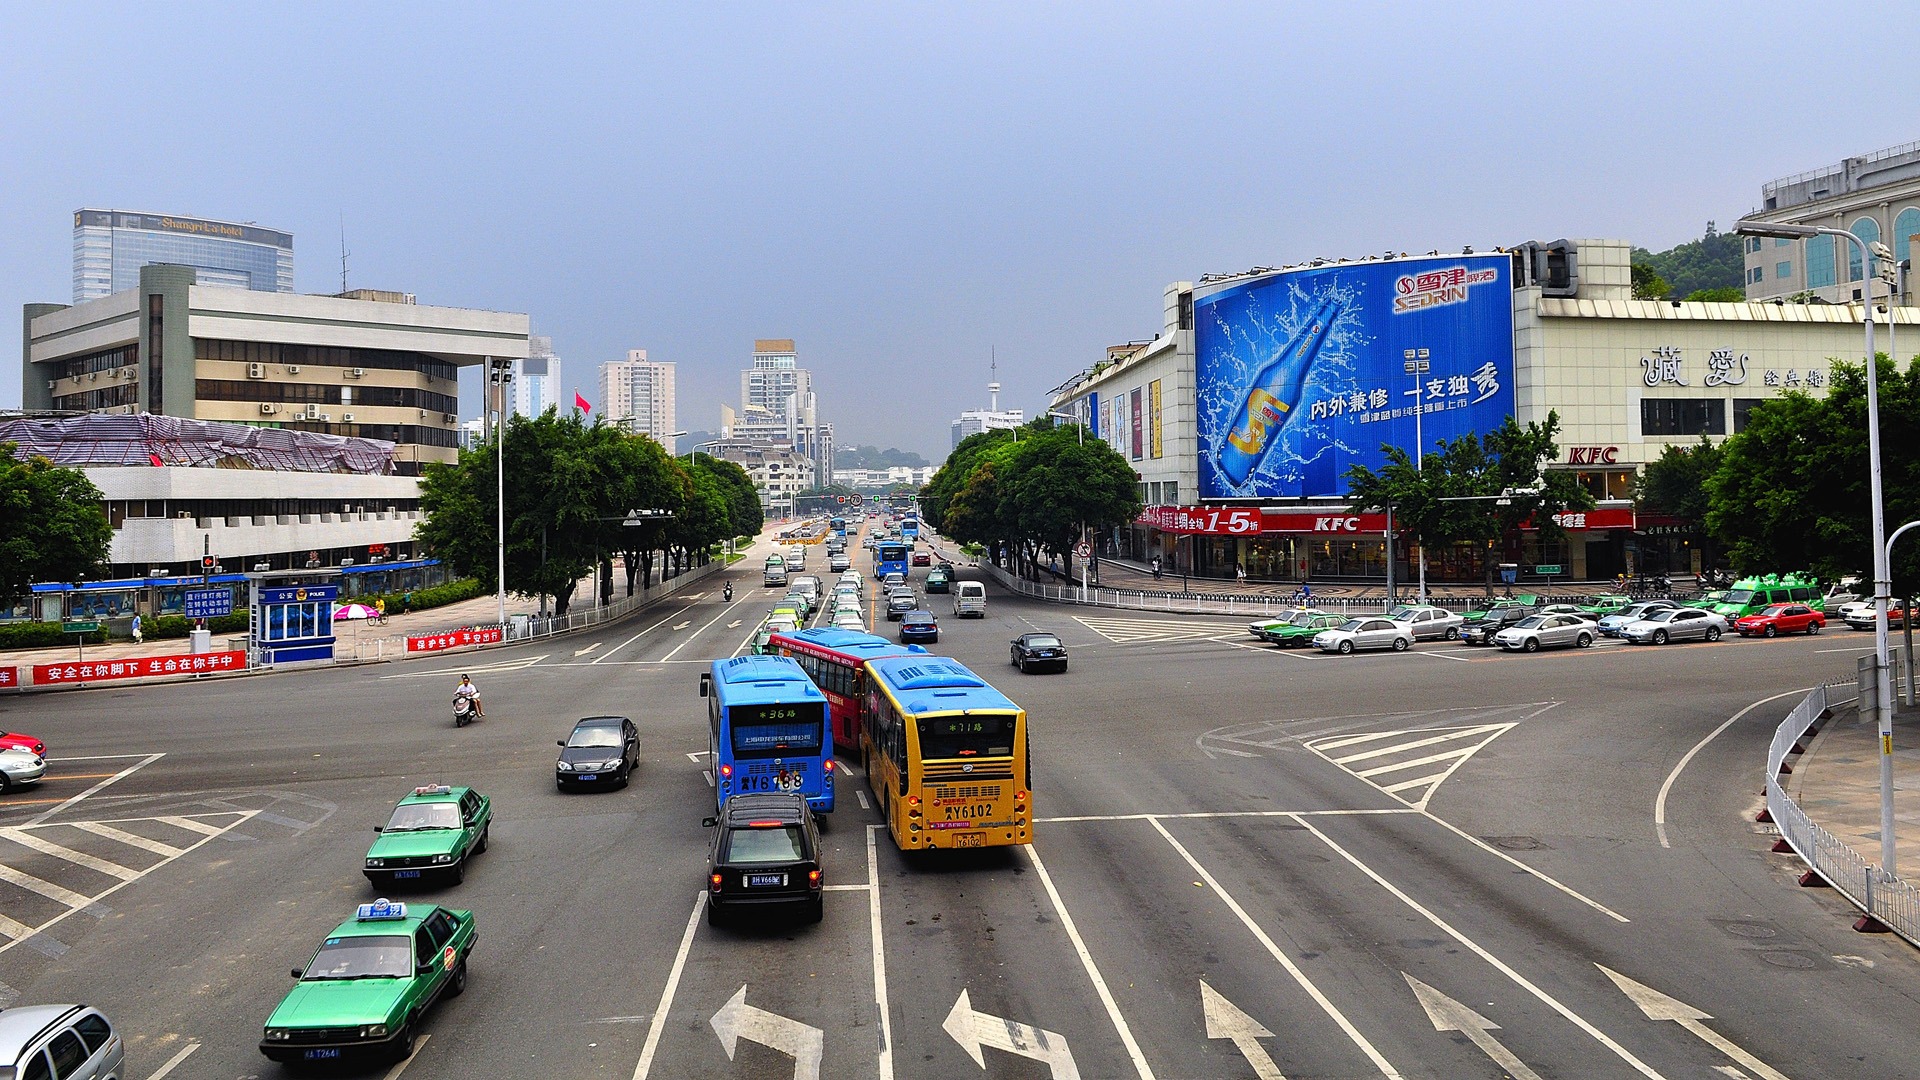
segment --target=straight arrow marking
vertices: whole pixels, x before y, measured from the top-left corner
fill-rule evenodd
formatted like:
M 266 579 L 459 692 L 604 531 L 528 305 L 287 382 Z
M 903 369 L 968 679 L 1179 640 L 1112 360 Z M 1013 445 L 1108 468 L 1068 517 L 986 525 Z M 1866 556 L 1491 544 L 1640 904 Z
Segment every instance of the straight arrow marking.
M 1211 987 L 1205 980 L 1200 980 L 1200 987 L 1207 1039 L 1229 1039 L 1252 1066 L 1259 1080 L 1286 1080 L 1280 1069 L 1257 1040 L 1273 1036 L 1271 1032 Z
M 745 1004 L 747 985 L 743 985 L 710 1019 L 710 1025 L 720 1039 L 730 1060 L 734 1059 L 739 1039 L 743 1037 L 794 1057 L 793 1080 L 819 1080 L 824 1038 L 822 1029 Z
M 1404 976 L 1438 1032 L 1457 1031 L 1467 1036 L 1478 1048 L 1516 1080 L 1541 1080 L 1538 1074 L 1491 1036 L 1490 1032 L 1500 1027 L 1460 1002 L 1456 1001 L 1403 971 Z
M 1765 1080 L 1790 1080 L 1785 1076 L 1701 1022 L 1712 1019 L 1711 1015 L 1601 965 L 1595 964 L 1650 1020 L 1673 1022 Z
M 971 1006 L 969 992 L 964 988 L 941 1026 L 982 1069 L 986 1068 L 983 1046 L 988 1046 L 1047 1064 L 1053 1080 L 1079 1080 L 1079 1074 L 1066 1040 L 1057 1033 L 976 1011 Z
M 599 649 L 601 642 L 595 642 L 585 647 L 574 651 L 572 655 L 577 656 L 585 655 Z

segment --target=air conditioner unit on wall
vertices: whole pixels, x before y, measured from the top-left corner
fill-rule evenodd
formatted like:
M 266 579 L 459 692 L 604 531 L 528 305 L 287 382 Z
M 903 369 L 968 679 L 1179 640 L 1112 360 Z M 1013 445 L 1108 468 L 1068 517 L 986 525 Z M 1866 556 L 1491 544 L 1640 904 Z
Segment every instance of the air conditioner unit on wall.
M 277 412 L 277 406 L 272 403 L 263 403 L 260 404 L 260 412 L 263 414 L 273 414 Z
M 287 365 L 285 369 L 288 375 L 298 374 L 300 370 L 299 366 L 295 365 Z
M 266 378 L 265 365 L 262 363 L 249 363 L 247 367 L 247 378 L 262 379 Z
M 350 369 L 343 369 L 343 373 L 346 377 L 355 378 L 361 378 L 365 374 L 364 369 L 358 367 Z
M 48 379 L 48 389 L 52 390 L 57 388 L 58 379 Z
M 453 413 L 447 413 L 443 415 L 446 423 L 453 423 L 457 421 L 457 415 Z
M 97 381 L 99 376 L 99 371 L 88 372 L 88 381 Z
M 355 414 L 351 413 L 342 413 L 342 422 L 354 422 L 355 418 Z

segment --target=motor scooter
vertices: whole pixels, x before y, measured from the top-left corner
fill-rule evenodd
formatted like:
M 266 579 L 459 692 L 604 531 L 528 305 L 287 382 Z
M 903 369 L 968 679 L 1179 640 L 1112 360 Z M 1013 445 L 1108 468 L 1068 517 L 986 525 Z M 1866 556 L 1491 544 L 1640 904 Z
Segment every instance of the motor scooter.
M 474 719 L 473 705 L 471 697 L 464 695 L 456 695 L 453 699 L 453 715 L 456 728 L 464 727 Z

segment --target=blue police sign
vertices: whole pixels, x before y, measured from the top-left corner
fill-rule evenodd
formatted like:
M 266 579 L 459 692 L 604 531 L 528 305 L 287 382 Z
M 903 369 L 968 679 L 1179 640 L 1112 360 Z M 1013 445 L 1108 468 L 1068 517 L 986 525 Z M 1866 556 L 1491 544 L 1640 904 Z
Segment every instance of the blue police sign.
M 188 618 L 202 619 L 224 616 L 232 614 L 232 594 L 229 588 L 187 590 L 184 595 L 184 615 Z
M 339 587 L 334 585 L 306 585 L 302 586 L 264 588 L 258 591 L 259 603 L 266 605 L 293 604 L 337 600 Z

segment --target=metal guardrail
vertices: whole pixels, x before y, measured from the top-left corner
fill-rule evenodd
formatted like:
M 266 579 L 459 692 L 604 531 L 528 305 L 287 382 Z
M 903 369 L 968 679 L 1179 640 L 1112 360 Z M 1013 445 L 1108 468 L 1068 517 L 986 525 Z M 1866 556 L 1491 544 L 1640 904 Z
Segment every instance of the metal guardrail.
M 1814 822 L 1786 791 L 1780 780 L 1780 769 L 1801 739 L 1808 736 L 1833 704 L 1853 700 L 1853 683 L 1849 681 L 1816 686 L 1776 729 L 1768 751 L 1766 782 L 1767 810 L 1781 836 L 1809 868 L 1843 894 L 1851 903 L 1913 944 L 1920 946 L 1920 888 L 1895 875 L 1888 874 L 1846 843 Z

